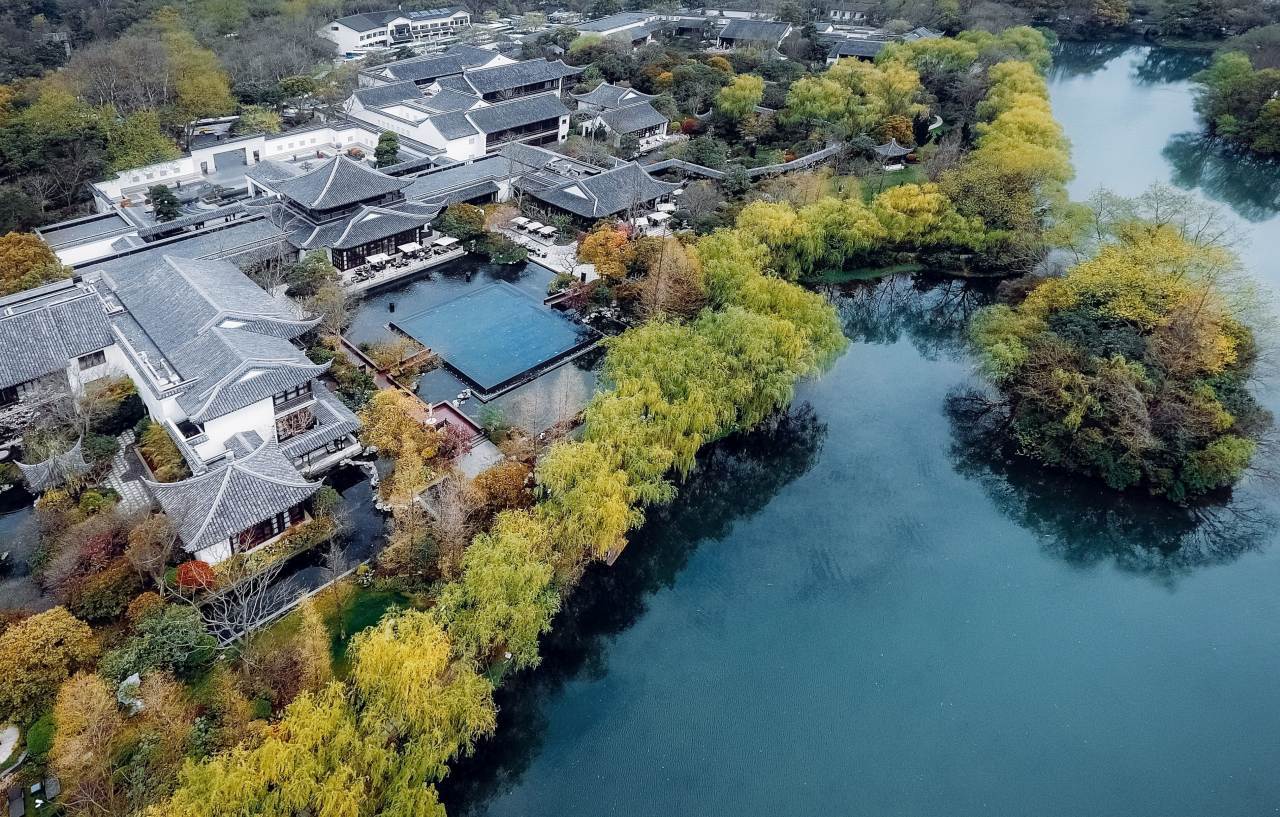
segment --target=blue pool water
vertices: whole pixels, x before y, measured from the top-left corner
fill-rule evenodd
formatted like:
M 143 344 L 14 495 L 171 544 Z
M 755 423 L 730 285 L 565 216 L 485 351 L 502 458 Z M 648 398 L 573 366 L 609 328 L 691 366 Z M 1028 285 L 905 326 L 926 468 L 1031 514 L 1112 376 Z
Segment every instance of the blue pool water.
M 568 353 L 594 340 L 596 333 L 544 305 L 509 283 L 498 281 L 394 322 L 395 326 L 440 356 L 448 365 L 485 392 L 492 391 L 549 361 Z

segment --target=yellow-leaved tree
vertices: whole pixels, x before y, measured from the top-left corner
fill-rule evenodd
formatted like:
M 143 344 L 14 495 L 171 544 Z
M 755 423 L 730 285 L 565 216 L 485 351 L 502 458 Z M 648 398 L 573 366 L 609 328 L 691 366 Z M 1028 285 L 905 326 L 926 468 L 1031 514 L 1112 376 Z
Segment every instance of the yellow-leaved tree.
M 53 697 L 60 684 L 78 670 L 89 667 L 98 654 L 99 645 L 89 626 L 59 606 L 12 625 L 0 635 L 0 720 L 27 723 L 34 719 Z

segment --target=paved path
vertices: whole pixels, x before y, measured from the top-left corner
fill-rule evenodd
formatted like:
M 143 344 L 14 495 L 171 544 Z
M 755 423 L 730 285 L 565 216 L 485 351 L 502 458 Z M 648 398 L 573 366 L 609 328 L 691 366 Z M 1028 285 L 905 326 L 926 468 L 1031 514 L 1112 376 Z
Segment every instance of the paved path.
M 576 255 L 578 245 L 577 241 L 564 245 L 547 243 L 508 227 L 499 228 L 501 233 L 530 251 L 529 260 L 559 273 L 572 273 L 577 266 Z
M 19 730 L 17 726 L 11 725 L 6 725 L 0 732 L 0 763 L 2 763 L 13 754 L 19 738 Z M 7 766 L 8 762 L 3 764 Z
M 135 440 L 134 431 L 129 428 L 118 437 L 119 450 L 112 460 L 110 470 L 105 479 L 106 485 L 116 491 L 121 497 L 120 510 L 127 512 L 146 510 L 152 507 L 152 499 L 143 482 L 143 470 L 135 454 L 130 448 Z

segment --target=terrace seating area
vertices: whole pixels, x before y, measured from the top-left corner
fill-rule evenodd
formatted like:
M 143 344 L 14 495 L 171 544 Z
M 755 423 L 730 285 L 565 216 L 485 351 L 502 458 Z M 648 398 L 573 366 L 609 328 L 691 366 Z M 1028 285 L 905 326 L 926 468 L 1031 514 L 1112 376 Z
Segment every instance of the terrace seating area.
M 422 270 L 460 257 L 465 254 L 465 249 L 459 240 L 450 236 L 440 236 L 425 246 L 417 242 L 399 245 L 394 253 L 379 253 L 368 256 L 363 264 L 343 272 L 343 282 L 352 292 L 361 292 L 417 273 Z

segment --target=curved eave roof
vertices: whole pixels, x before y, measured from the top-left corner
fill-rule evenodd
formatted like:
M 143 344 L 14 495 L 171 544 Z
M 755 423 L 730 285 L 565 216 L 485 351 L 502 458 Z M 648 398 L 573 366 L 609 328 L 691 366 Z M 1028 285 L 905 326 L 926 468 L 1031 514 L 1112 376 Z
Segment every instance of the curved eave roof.
M 308 172 L 293 178 L 279 181 L 274 186 L 277 191 L 299 205 L 311 210 L 327 210 L 368 200 L 398 191 L 409 184 L 409 180 L 389 176 L 340 154 Z
M 162 483 L 146 480 L 146 484 L 165 512 L 175 523 L 184 545 L 194 550 L 227 541 L 233 536 L 306 500 L 318 490 L 320 483 L 304 479 L 286 458 L 275 440 L 267 440 L 246 456 L 203 474 L 173 483 Z

